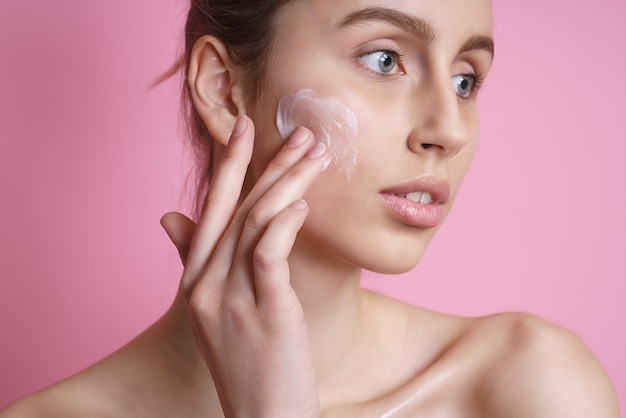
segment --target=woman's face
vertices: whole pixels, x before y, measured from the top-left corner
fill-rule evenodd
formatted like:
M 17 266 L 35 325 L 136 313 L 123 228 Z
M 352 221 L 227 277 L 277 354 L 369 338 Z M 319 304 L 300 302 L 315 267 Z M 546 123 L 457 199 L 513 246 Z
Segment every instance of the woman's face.
M 346 1 L 326 0 L 290 1 L 279 13 L 277 21 L 278 35 L 263 91 L 250 112 L 257 125 L 257 136 L 251 174 L 257 177 L 283 143 L 276 126 L 276 113 L 281 99 L 304 89 L 311 90 L 316 97 L 339 100 L 356 118 L 357 126 L 353 141 L 356 161 L 348 177 L 340 165 L 331 165 L 304 196 L 312 209 L 295 246 L 382 273 L 395 273 L 409 270 L 418 262 L 428 243 L 447 214 L 473 157 L 478 139 L 476 95 L 479 82 L 488 72 L 492 59 L 492 31 L 490 0 L 362 0 Z M 320 109 L 310 109 L 310 119 L 314 120 Z

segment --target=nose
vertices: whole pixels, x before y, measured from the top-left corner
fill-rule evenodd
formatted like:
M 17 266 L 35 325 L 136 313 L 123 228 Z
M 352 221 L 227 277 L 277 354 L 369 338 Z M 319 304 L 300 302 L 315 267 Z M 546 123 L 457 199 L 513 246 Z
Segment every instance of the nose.
M 417 154 L 430 153 L 438 153 L 443 158 L 450 158 L 457 154 L 467 143 L 469 139 L 469 132 L 460 110 L 458 97 L 449 78 L 443 78 L 436 82 L 428 83 L 420 92 L 416 93 L 418 105 L 415 110 L 418 116 L 414 115 L 415 125 L 408 139 L 408 147 Z

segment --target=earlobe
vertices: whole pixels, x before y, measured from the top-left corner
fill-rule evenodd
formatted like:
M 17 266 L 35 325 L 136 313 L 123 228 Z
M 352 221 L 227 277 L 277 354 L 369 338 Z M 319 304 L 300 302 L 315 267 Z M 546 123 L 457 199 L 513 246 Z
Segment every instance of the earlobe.
M 196 43 L 191 53 L 188 76 L 188 85 L 195 108 L 203 120 L 209 132 L 215 140 L 224 145 L 227 143 L 236 119 L 239 114 L 244 114 L 243 104 L 238 94 L 239 89 L 236 85 L 237 79 L 237 73 L 231 64 L 225 47 L 220 41 L 211 36 L 203 36 Z

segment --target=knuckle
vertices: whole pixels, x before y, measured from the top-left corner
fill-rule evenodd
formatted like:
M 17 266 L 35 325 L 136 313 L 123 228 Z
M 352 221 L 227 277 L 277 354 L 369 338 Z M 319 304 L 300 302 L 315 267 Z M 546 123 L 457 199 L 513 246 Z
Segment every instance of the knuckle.
M 279 265 L 280 265 L 285 261 L 282 256 L 274 252 L 267 251 L 264 247 L 257 247 L 253 254 L 253 263 L 256 270 L 262 273 L 265 273 L 275 271 Z
M 202 322 L 210 324 L 219 313 L 220 292 L 218 290 L 215 286 L 204 285 L 201 283 L 191 291 L 187 302 L 189 312 L 193 317 L 201 319 Z
M 280 153 L 278 156 L 270 161 L 269 166 L 268 168 L 272 169 L 276 169 L 279 172 L 284 172 L 288 170 L 293 164 L 294 163 L 284 158 L 281 158 Z
M 234 213 L 232 222 L 241 225 L 245 224 L 249 211 L 250 213 L 251 206 L 249 202 L 248 201 L 244 201 L 235 213 Z
M 216 192 L 216 189 L 219 189 L 219 183 L 216 177 L 213 177 L 211 185 L 207 187 L 207 191 L 206 192 L 203 200 L 202 213 L 215 208 L 219 208 L 225 206 L 227 199 L 225 199 L 223 193 Z
M 194 288 L 192 279 L 187 275 L 184 274 L 179 284 L 179 293 L 181 293 L 188 304 L 189 302 Z
M 191 293 L 189 297 L 188 302 L 190 312 L 196 316 L 205 317 L 211 313 L 209 299 L 204 291 L 202 292 L 195 288 Z
M 205 212 L 213 208 L 218 207 L 222 205 L 222 199 L 218 196 L 215 195 L 215 193 L 209 192 L 206 196 L 203 203 L 202 212 Z
M 271 209 L 266 206 L 262 205 L 257 205 L 251 209 L 246 219 L 246 226 L 255 229 L 260 229 L 266 226 L 268 222 L 274 215 Z
M 233 217 L 232 223 L 238 225 L 242 225 L 245 223 L 246 219 L 246 213 L 240 210 L 235 213 Z

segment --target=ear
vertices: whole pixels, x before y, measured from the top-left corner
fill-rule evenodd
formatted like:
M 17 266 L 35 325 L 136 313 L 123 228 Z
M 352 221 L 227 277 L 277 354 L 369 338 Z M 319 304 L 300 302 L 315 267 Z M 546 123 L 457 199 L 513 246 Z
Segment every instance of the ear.
M 194 105 L 212 137 L 223 145 L 227 143 L 238 115 L 245 114 L 245 102 L 239 73 L 229 59 L 226 48 L 219 40 L 212 36 L 207 35 L 200 38 L 195 44 L 191 53 L 188 75 L 188 85 Z

